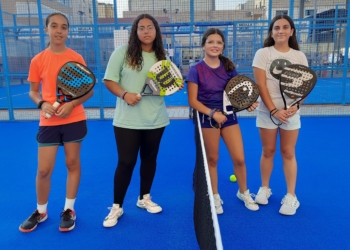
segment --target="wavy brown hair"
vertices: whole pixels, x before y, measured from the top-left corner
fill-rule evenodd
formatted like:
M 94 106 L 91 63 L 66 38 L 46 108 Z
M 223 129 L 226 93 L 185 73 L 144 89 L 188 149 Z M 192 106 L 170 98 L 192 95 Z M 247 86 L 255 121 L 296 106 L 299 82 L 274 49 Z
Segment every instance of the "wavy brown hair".
M 299 50 L 299 47 L 298 42 L 296 36 L 296 31 L 295 26 L 293 21 L 289 16 L 285 15 L 278 15 L 274 17 L 271 22 L 268 31 L 268 37 L 265 39 L 263 48 L 264 47 L 269 47 L 274 45 L 275 43 L 274 39 L 272 37 L 272 30 L 275 22 L 280 19 L 286 19 L 289 23 L 293 32 L 292 36 L 289 37 L 288 44 L 290 48 L 297 50 Z
M 126 62 L 131 68 L 139 71 L 142 69 L 143 63 L 142 51 L 141 42 L 137 35 L 138 24 L 140 20 L 146 18 L 152 21 L 154 26 L 156 30 L 156 36 L 153 42 L 152 49 L 154 50 L 156 57 L 158 61 L 166 59 L 166 55 L 164 50 L 162 37 L 159 25 L 155 18 L 148 14 L 140 14 L 134 21 L 131 28 L 127 51 L 126 52 L 126 59 L 125 57 Z
M 208 37 L 213 34 L 217 34 L 220 35 L 224 44 L 223 51 L 225 48 L 225 40 L 223 32 L 219 29 L 215 28 L 210 28 L 204 32 L 202 39 L 202 47 L 204 46 L 206 42 Z M 219 57 L 220 61 L 223 62 L 225 70 L 227 71 L 231 71 L 235 69 L 235 66 L 233 62 L 228 58 L 220 54 Z

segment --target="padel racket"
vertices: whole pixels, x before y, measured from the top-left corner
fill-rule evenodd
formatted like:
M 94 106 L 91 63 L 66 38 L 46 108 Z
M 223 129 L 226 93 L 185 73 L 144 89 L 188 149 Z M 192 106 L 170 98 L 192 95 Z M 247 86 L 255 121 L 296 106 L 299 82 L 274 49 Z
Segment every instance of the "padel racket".
M 238 112 L 248 108 L 258 99 L 259 95 L 259 90 L 257 84 L 251 79 L 245 76 L 237 75 L 230 80 L 227 84 L 223 93 L 223 109 L 222 113 L 225 115 L 233 114 L 234 112 Z M 228 111 L 227 107 L 232 106 L 232 110 Z M 217 122 L 214 126 L 215 128 L 219 128 L 219 124 L 218 126 Z
M 144 85 L 141 91 L 138 95 L 141 96 L 166 96 L 174 94 L 182 86 L 183 82 L 183 78 L 178 68 L 171 61 L 167 60 L 161 60 L 156 63 L 151 67 L 149 71 Z
M 306 66 L 298 64 L 293 64 L 287 66 L 283 68 L 280 78 L 280 90 L 284 104 L 284 109 L 286 110 L 291 107 L 299 103 L 309 95 L 312 90 L 316 84 L 317 80 L 317 76 L 313 70 Z M 273 123 L 279 126 L 283 123 L 280 122 L 276 123 L 273 119 L 272 115 L 270 115 Z
M 237 75 L 230 80 L 227 84 L 224 91 L 223 96 L 223 112 L 227 114 L 231 114 L 234 112 L 238 112 L 244 110 L 248 108 L 258 99 L 259 95 L 259 90 L 257 84 L 251 79 L 245 76 L 241 75 Z M 233 110 L 228 112 L 227 108 L 228 106 L 232 106 Z
M 68 102 L 81 97 L 89 93 L 95 85 L 96 81 L 94 74 L 85 66 L 80 63 L 71 61 L 63 65 L 59 71 L 56 81 L 56 93 L 57 99 L 53 106 L 55 109 L 63 102 Z M 50 118 L 52 116 L 46 112 L 45 114 L 44 114 L 46 118 Z

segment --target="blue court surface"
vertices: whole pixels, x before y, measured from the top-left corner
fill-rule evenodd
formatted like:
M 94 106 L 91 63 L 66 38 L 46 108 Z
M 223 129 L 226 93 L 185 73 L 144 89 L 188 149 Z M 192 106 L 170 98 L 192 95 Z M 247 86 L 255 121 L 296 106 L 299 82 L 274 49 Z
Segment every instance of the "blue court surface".
M 195 161 L 194 130 L 192 120 L 172 120 L 170 125 L 166 128 L 159 153 L 158 168 L 151 194 L 154 200 L 164 208 L 161 214 L 151 214 L 135 206 L 139 190 L 139 166 L 135 168 L 133 179 L 126 196 L 124 207 L 125 212 L 115 227 L 106 229 L 102 225 L 102 221 L 109 211 L 107 207 L 112 206 L 113 179 L 117 158 L 112 125 L 110 121 L 88 121 L 89 133 L 82 146 L 82 174 L 81 183 L 75 207 L 77 214 L 76 228 L 68 233 L 62 233 L 58 230 L 60 215 L 64 205 L 66 171 L 64 161 L 63 148 L 59 149 L 55 169 L 52 176 L 52 183 L 48 209 L 49 218 L 31 233 L 22 233 L 18 230 L 19 224 L 36 209 L 35 180 L 37 165 L 37 147 L 35 138 L 39 122 L 0 122 L 2 138 L 0 142 L 1 162 L 0 187 L 1 212 L 0 243 L 1 249 L 180 249 L 199 249 L 196 241 L 193 222 L 193 210 L 194 194 L 192 188 L 192 177 Z M 237 184 L 229 181 L 229 176 L 233 173 L 232 164 L 223 143 L 220 148 L 219 173 L 219 189 L 223 202 L 224 214 L 218 216 L 224 249 L 350 249 L 348 238 L 350 227 L 349 200 L 346 193 L 350 190 L 350 173 L 348 160 L 350 135 L 348 128 L 350 117 L 302 118 L 302 127 L 297 147 L 298 172 L 297 195 L 301 205 L 295 216 L 286 217 L 279 214 L 280 202 L 286 191 L 282 170 L 280 153 L 275 160 L 275 167 L 270 184 L 273 192 L 268 205 L 260 207 L 259 211 L 253 212 L 246 209 L 241 201 L 236 198 Z M 261 151 L 259 135 L 253 118 L 241 118 L 240 123 L 244 140 L 246 161 L 248 170 L 248 185 L 252 193 L 256 193 L 260 185 L 259 163 Z

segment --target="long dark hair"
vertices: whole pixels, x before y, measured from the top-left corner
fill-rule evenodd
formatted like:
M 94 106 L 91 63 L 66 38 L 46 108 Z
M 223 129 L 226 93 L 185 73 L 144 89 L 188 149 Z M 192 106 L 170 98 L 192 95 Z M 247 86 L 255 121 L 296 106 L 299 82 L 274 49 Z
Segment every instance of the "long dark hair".
M 69 21 L 67 17 L 63 14 L 58 12 L 54 12 L 54 13 L 49 14 L 46 19 L 45 22 L 45 28 L 47 28 L 50 22 L 51 17 L 58 15 L 59 15 L 65 18 L 67 22 L 68 27 L 69 29 Z M 48 48 L 50 46 L 50 42 L 48 42 L 47 45 Z
M 274 39 L 272 37 L 272 32 L 274 24 L 277 20 L 282 19 L 286 19 L 289 23 L 293 32 L 292 36 L 289 37 L 288 44 L 290 48 L 297 50 L 299 50 L 299 47 L 298 42 L 296 36 L 296 29 L 293 21 L 289 16 L 285 15 L 276 15 L 272 20 L 268 30 L 268 37 L 265 39 L 263 48 L 264 47 L 269 47 L 274 45 L 275 43 Z
M 146 18 L 152 21 L 156 31 L 156 36 L 153 42 L 152 49 L 154 50 L 156 57 L 158 61 L 167 59 L 164 51 L 163 42 L 159 25 L 155 18 L 148 14 L 140 14 L 134 21 L 131 28 L 130 35 L 128 43 L 128 46 L 125 59 L 127 64 L 133 68 L 131 69 L 136 69 L 139 71 L 142 69 L 143 63 L 142 51 L 141 42 L 138 37 L 137 31 L 138 27 L 139 20 Z
M 213 34 L 217 34 L 220 35 L 224 44 L 223 51 L 225 48 L 225 40 L 223 32 L 219 29 L 215 28 L 210 28 L 204 32 L 202 39 L 202 47 L 204 46 L 206 42 L 208 37 Z M 220 61 L 224 64 L 224 67 L 226 71 L 231 71 L 235 69 L 235 67 L 232 61 L 228 58 L 220 54 L 219 57 Z

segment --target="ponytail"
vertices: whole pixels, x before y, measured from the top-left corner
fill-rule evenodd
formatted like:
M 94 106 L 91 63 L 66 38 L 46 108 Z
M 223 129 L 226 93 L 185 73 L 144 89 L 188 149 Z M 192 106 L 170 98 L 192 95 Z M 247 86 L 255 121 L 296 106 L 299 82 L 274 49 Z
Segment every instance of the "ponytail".
M 235 69 L 235 65 L 234 64 L 230 59 L 226 57 L 221 54 L 219 56 L 220 61 L 224 64 L 224 67 L 226 71 L 233 71 Z

